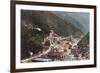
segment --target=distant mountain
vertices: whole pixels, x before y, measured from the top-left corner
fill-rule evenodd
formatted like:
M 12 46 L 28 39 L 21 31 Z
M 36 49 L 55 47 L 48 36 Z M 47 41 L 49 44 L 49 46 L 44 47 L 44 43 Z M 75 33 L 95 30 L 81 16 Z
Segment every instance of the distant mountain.
M 84 48 L 85 47 L 89 48 L 89 42 L 90 44 L 89 39 L 90 39 L 89 36 L 89 31 L 79 42 L 80 47 Z
M 85 34 L 89 31 L 89 13 L 85 12 L 66 12 L 68 13 L 64 12 L 51 12 L 55 14 L 64 20 L 68 23 L 72 24 L 74 26 L 79 29 Z

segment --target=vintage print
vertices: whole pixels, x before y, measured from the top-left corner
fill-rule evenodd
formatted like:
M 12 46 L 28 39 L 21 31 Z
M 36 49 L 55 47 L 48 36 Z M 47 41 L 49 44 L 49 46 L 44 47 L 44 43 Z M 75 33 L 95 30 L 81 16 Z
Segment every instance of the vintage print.
M 21 10 L 21 45 L 21 61 L 22 63 L 35 62 L 43 62 L 60 61 L 66 61 L 83 60 L 88 60 L 90 57 L 89 50 L 90 52 L 89 33 L 90 33 L 89 28 L 89 21 L 90 17 L 89 13 L 77 12 L 73 12 L 49 11 L 44 11 L 26 10 Z

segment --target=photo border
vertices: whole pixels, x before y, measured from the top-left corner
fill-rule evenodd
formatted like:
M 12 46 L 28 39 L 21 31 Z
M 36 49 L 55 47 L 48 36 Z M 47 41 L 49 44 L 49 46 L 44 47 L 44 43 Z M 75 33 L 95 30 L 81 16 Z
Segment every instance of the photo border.
M 11 58 L 10 65 L 11 63 L 10 68 L 11 73 L 16 72 L 22 72 L 33 71 L 37 71 L 52 70 L 67 69 L 84 68 L 96 67 L 97 64 L 96 59 L 96 6 L 92 5 L 88 5 L 74 4 L 68 4 L 58 3 L 54 3 L 40 2 L 26 1 L 11 1 L 11 30 L 10 28 L 11 36 L 10 38 L 11 40 L 10 44 L 11 48 Z M 16 22 L 15 24 L 16 20 L 16 14 L 15 16 L 16 10 L 16 4 L 27 5 L 35 5 L 46 6 L 61 7 L 67 7 L 76 8 L 80 8 L 93 9 L 94 11 L 94 64 L 86 65 L 82 65 L 68 66 L 64 66 L 54 67 L 50 67 L 36 68 L 30 68 L 20 69 L 16 69 L 16 48 L 15 50 L 16 46 L 15 48 L 16 42 Z

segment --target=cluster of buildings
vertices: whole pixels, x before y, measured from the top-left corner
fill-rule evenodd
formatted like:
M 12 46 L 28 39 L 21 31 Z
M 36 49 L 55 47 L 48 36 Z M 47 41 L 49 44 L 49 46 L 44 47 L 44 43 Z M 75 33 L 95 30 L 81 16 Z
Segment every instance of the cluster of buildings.
M 55 33 L 53 32 L 55 31 L 51 30 L 50 35 L 43 40 L 45 41 L 41 43 L 45 46 L 48 46 L 50 51 L 46 54 L 48 58 L 51 58 L 53 60 L 64 60 L 62 61 L 67 60 L 71 60 L 80 59 L 80 49 L 78 45 L 77 46 L 78 40 L 75 39 L 71 36 L 67 37 L 59 36 Z

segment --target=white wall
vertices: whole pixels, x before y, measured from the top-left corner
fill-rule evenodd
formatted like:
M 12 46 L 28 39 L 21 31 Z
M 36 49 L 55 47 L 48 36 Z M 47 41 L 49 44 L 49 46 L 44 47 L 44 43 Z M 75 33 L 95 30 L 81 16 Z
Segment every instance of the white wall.
M 10 73 L 10 0 L 0 0 L 0 73 Z M 98 38 L 97 41 L 98 42 L 97 47 L 97 68 L 89 68 L 75 69 L 61 70 L 45 71 L 34 72 L 35 73 L 52 73 L 50 72 L 55 73 L 55 72 L 58 73 L 56 72 L 61 73 L 59 72 L 68 73 L 99 73 L 100 71 L 100 56 L 99 58 L 100 52 L 99 54 L 100 48 L 99 44 L 100 42 L 100 38 Z M 100 0 L 33 0 L 35 1 L 39 1 L 52 2 L 65 3 L 69 3 L 82 4 L 97 5 L 97 30 L 98 28 L 97 32 L 98 30 L 97 34 L 98 32 L 98 37 L 100 37 L 99 30 L 100 32 L 100 5 L 99 7 L 100 3 Z M 32 72 L 30 72 L 30 73 L 34 73 Z M 28 71 L 27 73 L 29 73 Z

